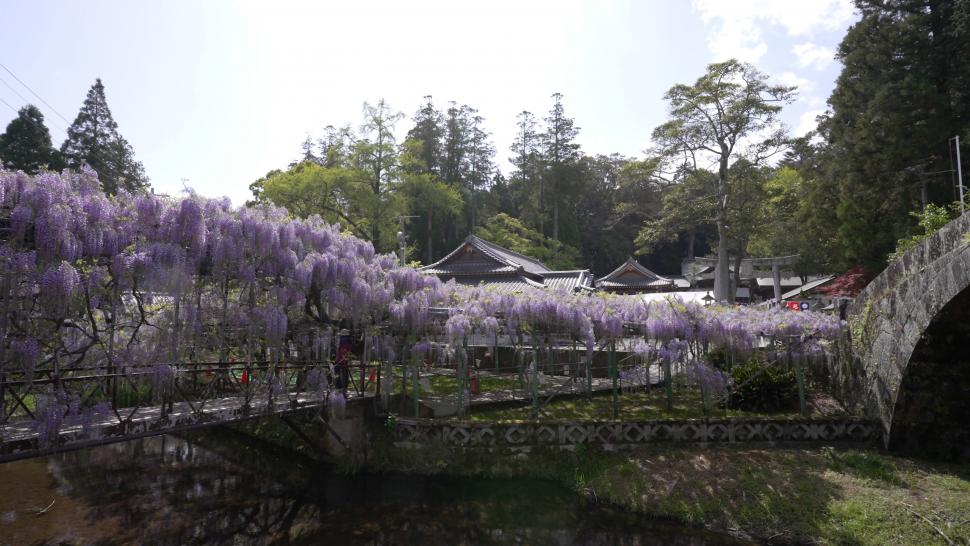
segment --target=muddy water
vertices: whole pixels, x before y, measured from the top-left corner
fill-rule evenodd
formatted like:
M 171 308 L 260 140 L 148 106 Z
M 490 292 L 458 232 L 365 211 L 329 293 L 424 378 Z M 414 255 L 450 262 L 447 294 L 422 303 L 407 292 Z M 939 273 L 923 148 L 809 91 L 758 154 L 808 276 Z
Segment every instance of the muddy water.
M 746 544 L 733 538 L 643 518 L 584 500 L 568 490 L 546 482 L 450 479 L 400 475 L 343 475 L 310 460 L 213 430 L 186 437 L 163 436 L 0 465 L 0 544 L 220 544 L 447 544 L 668 545 Z

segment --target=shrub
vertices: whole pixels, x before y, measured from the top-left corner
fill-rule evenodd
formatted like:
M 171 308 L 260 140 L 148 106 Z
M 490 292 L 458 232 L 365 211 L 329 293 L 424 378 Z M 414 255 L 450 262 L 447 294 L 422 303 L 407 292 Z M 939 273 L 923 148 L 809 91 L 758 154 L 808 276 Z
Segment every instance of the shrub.
M 749 411 L 780 411 L 792 409 L 797 407 L 798 397 L 797 381 L 794 372 L 775 365 L 766 368 L 767 364 L 756 360 L 749 360 L 735 364 L 731 371 L 734 385 L 732 394 L 729 399 L 731 407 L 738 408 Z

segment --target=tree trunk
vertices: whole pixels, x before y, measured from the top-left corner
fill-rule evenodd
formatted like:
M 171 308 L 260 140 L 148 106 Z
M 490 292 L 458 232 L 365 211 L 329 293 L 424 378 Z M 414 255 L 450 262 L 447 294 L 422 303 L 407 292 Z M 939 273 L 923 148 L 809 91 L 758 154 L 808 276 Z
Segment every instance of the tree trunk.
M 555 192 L 553 199 L 553 233 L 552 238 L 557 241 L 559 241 L 559 205 L 558 192 Z
M 543 208 L 544 200 L 543 183 L 541 175 L 538 182 L 539 187 L 537 207 L 538 225 L 540 234 L 545 235 L 544 228 L 544 213 Z
M 737 297 L 737 291 L 741 284 L 741 267 L 744 255 L 740 250 L 735 257 L 735 271 L 734 278 L 730 290 L 730 300 L 733 304 Z
M 427 260 L 426 264 L 429 265 L 433 262 L 433 251 L 432 246 L 433 242 L 432 223 L 432 212 L 429 210 L 427 213 Z
M 696 234 L 695 230 L 690 230 L 688 236 L 687 260 L 691 260 L 695 258 L 694 250 L 695 244 Z
M 715 269 L 715 292 L 714 296 L 717 302 L 729 302 L 730 277 L 729 266 L 729 257 L 728 240 L 723 215 L 719 214 L 716 223 L 718 235 L 717 262 Z
M 721 146 L 721 156 L 719 162 L 718 185 L 718 193 L 719 199 L 716 223 L 718 237 L 717 264 L 715 268 L 715 301 L 733 303 L 734 295 L 730 293 L 730 282 L 729 259 L 728 236 L 726 222 L 726 217 L 728 206 L 728 161 L 729 151 L 722 141 Z

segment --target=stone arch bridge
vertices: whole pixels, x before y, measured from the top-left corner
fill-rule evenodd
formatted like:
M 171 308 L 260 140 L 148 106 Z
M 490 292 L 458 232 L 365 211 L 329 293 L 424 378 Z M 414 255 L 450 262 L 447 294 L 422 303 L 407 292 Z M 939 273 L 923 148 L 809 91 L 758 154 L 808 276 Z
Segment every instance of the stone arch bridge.
M 970 217 L 968 213 L 953 221 L 891 264 L 858 296 L 848 310 L 849 334 L 843 346 L 843 354 L 835 374 L 837 388 L 848 405 L 864 407 L 867 415 L 882 422 L 886 446 L 891 449 L 961 459 L 970 459 L 970 241 Z

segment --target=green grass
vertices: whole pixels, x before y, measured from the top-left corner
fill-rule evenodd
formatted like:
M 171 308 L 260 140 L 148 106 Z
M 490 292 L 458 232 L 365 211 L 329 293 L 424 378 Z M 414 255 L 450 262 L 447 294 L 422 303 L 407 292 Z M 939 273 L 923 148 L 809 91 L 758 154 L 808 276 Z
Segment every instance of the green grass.
M 675 519 L 686 523 L 782 543 L 877 545 L 891 544 L 918 545 L 947 544 L 940 531 L 956 544 L 970 544 L 970 465 L 957 465 L 899 457 L 872 450 L 819 448 L 789 449 L 763 449 L 743 447 L 700 448 L 672 446 L 650 446 L 632 452 L 606 453 L 580 445 L 575 452 L 536 449 L 527 458 L 472 450 L 451 450 L 436 446 L 420 450 L 387 450 L 370 460 L 375 469 L 397 469 L 420 473 L 551 479 L 562 482 L 589 496 L 651 516 Z
M 768 414 L 732 409 L 717 408 L 705 415 L 700 394 L 696 391 L 680 390 L 674 394 L 672 409 L 667 409 L 665 394 L 658 389 L 648 393 L 642 391 L 619 394 L 618 417 L 623 420 L 682 419 L 692 418 L 765 417 L 795 418 L 799 416 L 797 411 Z M 554 399 L 540 409 L 540 419 L 545 420 L 563 421 L 610 420 L 613 414 L 613 405 L 612 396 L 608 393 L 599 393 L 591 398 L 577 397 Z M 531 420 L 532 408 L 528 407 L 475 410 L 470 416 L 471 421 L 522 422 Z
M 479 388 L 480 392 L 487 392 L 499 390 L 512 390 L 520 388 L 519 382 L 514 378 L 487 376 L 479 376 Z M 457 377 L 452 375 L 433 375 L 429 377 L 429 382 L 432 388 L 432 394 L 437 395 L 448 395 L 457 393 Z

